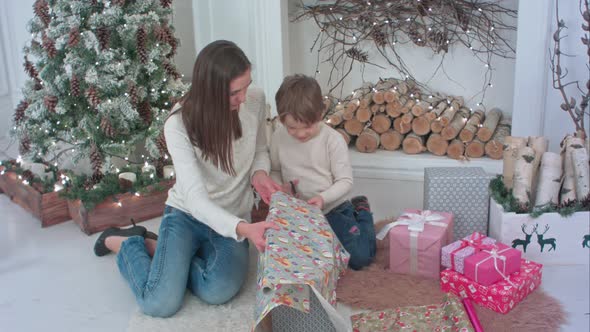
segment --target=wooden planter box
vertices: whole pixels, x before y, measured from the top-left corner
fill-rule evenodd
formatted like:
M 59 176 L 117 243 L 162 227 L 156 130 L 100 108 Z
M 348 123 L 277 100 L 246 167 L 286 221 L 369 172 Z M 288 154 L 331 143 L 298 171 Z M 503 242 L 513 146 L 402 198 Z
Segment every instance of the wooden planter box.
M 83 232 L 89 235 L 98 232 L 102 231 L 110 227 L 120 227 L 127 226 L 132 224 L 131 219 L 136 223 L 154 218 L 163 214 L 168 194 L 168 190 L 174 185 L 175 180 L 159 182 L 165 188 L 160 191 L 155 191 L 137 196 L 131 193 L 116 195 L 117 200 L 121 203 L 121 207 L 113 199 L 108 199 L 96 205 L 92 210 L 88 210 L 82 205 L 80 200 L 67 200 L 67 206 L 71 217 L 79 226 Z
M 522 257 L 543 264 L 581 264 L 586 265 L 590 264 L 590 211 L 577 212 L 570 216 L 563 217 L 557 213 L 545 213 L 537 218 L 533 218 L 528 214 L 517 214 L 513 212 L 506 213 L 501 206 L 492 199 L 490 199 L 490 208 L 489 236 L 499 241 L 522 251 Z M 526 244 L 526 253 L 524 249 Z
M 68 211 L 67 200 L 59 197 L 59 192 L 52 192 L 43 194 L 28 185 L 23 184 L 18 178 L 16 172 L 8 172 L 0 176 L 0 191 L 6 194 L 12 201 L 31 213 L 41 221 L 41 226 L 45 227 L 57 224 L 71 219 Z

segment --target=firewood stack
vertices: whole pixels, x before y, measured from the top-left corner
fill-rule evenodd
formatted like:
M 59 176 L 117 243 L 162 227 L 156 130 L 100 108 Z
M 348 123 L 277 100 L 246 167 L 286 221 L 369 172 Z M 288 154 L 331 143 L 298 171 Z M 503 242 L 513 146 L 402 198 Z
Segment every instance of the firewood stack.
M 385 79 L 374 85 L 366 84 L 340 102 L 326 96 L 326 123 L 336 129 L 344 138 L 348 144 L 353 143 L 360 152 L 374 152 L 379 148 L 392 151 L 401 148 L 406 154 L 416 154 L 427 151 L 440 156 L 446 155 L 455 159 L 482 157 L 486 155 L 493 159 L 502 159 L 505 137 L 510 135 L 511 122 L 509 118 L 502 119 L 502 112 L 498 109 L 493 109 L 485 113 L 481 110 L 471 111 L 465 107 L 463 98 L 459 97 L 424 94 L 419 87 L 411 82 L 394 79 Z

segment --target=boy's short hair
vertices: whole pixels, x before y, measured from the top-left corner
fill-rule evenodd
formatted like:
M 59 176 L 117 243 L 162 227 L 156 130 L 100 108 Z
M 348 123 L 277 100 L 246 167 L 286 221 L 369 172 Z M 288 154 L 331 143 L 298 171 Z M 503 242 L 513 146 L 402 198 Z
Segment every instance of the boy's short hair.
M 325 106 L 323 100 L 321 89 L 318 83 L 314 78 L 299 74 L 285 77 L 275 96 L 279 119 L 283 122 L 287 114 L 290 115 L 297 121 L 307 124 L 314 124 L 322 119 Z

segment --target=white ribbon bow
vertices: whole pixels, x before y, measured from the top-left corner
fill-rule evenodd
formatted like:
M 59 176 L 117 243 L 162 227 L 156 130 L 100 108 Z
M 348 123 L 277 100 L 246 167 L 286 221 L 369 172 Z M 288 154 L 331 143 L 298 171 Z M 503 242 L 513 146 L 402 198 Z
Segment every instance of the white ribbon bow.
M 447 227 L 447 223 L 439 222 L 437 221 L 446 219 L 442 215 L 434 213 L 429 210 L 424 210 L 420 214 L 412 213 L 406 213 L 402 214 L 398 220 L 394 222 L 388 224 L 376 235 L 376 239 L 383 240 L 391 229 L 397 226 L 408 226 L 408 230 L 411 232 L 424 232 L 424 225 L 427 224 L 440 227 Z
M 484 249 L 483 251 L 491 255 L 475 264 L 475 281 L 478 282 L 478 269 L 481 264 L 490 259 L 493 259 L 494 263 L 494 268 L 500 275 L 504 280 L 514 287 L 517 288 L 517 287 L 505 274 L 506 260 L 506 256 L 500 254 L 513 248 L 506 248 L 502 250 L 498 251 L 496 247 L 490 251 Z M 503 267 L 501 272 L 498 266 L 498 260 L 501 260 L 503 263 Z

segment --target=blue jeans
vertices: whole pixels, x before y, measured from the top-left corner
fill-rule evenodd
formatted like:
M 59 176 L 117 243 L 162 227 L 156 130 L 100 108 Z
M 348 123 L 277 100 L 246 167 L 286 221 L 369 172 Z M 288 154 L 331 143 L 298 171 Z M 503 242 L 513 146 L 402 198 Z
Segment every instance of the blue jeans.
M 372 214 L 369 211 L 363 210 L 357 212 L 350 201 L 346 201 L 336 207 L 325 215 L 332 229 L 344 247 L 350 254 L 349 266 L 356 271 L 370 264 L 374 259 L 376 252 L 376 240 Z
M 153 259 L 148 255 L 143 238 L 139 236 L 133 236 L 124 241 L 117 256 L 117 264 L 122 275 L 128 282 L 142 311 L 148 315 L 158 317 L 169 317 L 176 313 L 181 307 L 187 286 L 194 295 L 207 303 L 218 304 L 227 302 L 239 291 L 247 276 L 249 258 L 248 241 L 238 242 L 231 238 L 223 237 L 187 213 L 166 205 L 160 228 L 157 246 Z

